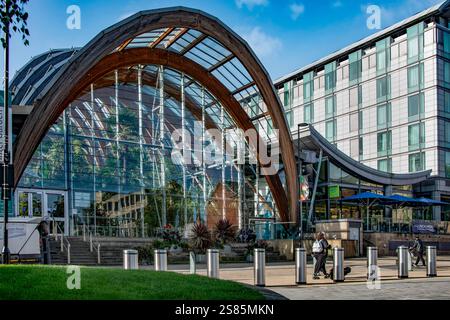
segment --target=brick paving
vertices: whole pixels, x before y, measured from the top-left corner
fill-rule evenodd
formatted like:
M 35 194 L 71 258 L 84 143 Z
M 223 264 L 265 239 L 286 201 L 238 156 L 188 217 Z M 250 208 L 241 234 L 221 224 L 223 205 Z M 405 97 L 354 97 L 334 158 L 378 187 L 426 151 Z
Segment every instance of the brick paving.
M 372 290 L 368 288 L 366 277 L 366 259 L 362 258 L 345 260 L 345 266 L 352 267 L 352 273 L 347 276 L 344 283 L 336 284 L 329 279 L 312 280 L 312 262 L 308 263 L 308 277 L 306 286 L 295 286 L 294 262 L 266 264 L 266 284 L 267 288 L 289 299 L 297 300 L 334 299 L 354 300 L 352 299 L 365 300 L 384 299 L 388 300 L 393 299 L 397 300 L 410 299 L 450 299 L 450 256 L 438 257 L 437 278 L 426 278 L 426 267 L 419 267 L 409 272 L 409 279 L 398 280 L 396 261 L 396 257 L 379 258 L 379 264 L 381 276 L 381 288 Z M 220 264 L 220 279 L 236 281 L 248 285 L 253 285 L 253 264 Z M 189 267 L 185 265 L 171 265 L 168 270 L 185 274 L 189 272 Z M 206 266 L 202 265 L 197 267 L 197 274 L 206 275 Z M 327 263 L 327 269 L 332 269 L 332 262 L 330 258 Z

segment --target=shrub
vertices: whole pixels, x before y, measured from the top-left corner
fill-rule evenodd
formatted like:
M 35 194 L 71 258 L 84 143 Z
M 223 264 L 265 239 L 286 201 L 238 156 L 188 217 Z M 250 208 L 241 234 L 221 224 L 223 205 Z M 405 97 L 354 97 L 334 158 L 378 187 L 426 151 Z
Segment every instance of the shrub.
M 196 253 L 205 253 L 208 248 L 210 248 L 212 242 L 211 239 L 211 235 L 206 225 L 205 225 L 201 223 L 198 223 L 193 226 L 192 231 L 191 243 L 193 248 Z
M 139 265 L 140 264 L 150 264 L 153 259 L 153 255 L 154 255 L 153 251 L 154 249 L 152 245 L 147 245 L 149 246 L 144 246 L 135 248 L 138 252 Z
M 226 219 L 221 219 L 216 223 L 215 228 L 213 233 L 213 237 L 216 242 L 222 246 L 234 240 L 235 240 L 236 234 L 236 228 Z

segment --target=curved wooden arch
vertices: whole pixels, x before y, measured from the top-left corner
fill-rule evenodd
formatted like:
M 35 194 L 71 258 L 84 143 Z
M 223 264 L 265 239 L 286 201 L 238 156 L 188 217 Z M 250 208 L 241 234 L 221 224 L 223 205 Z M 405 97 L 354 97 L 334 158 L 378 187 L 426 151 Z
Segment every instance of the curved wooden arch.
M 158 29 L 175 27 L 195 29 L 217 40 L 239 60 L 253 79 L 258 89 L 272 119 L 274 127 L 279 130 L 279 143 L 283 162 L 286 173 L 286 206 L 278 202 L 281 217 L 285 221 L 298 221 L 297 212 L 298 183 L 296 163 L 293 144 L 281 103 L 269 76 L 264 67 L 246 42 L 218 19 L 200 11 L 181 7 L 163 9 L 140 12 L 117 24 L 103 31 L 77 53 L 46 88 L 43 93 L 42 99 L 37 101 L 33 111 L 27 119 L 15 145 L 15 184 L 16 186 L 28 162 L 48 130 L 49 119 L 57 119 L 59 108 L 68 98 L 72 83 L 78 85 L 89 69 L 123 44 L 143 33 Z M 283 189 L 282 185 L 272 188 L 272 192 L 278 192 L 277 188 Z M 211 79 L 218 80 L 210 74 Z M 48 124 L 44 127 L 41 123 Z

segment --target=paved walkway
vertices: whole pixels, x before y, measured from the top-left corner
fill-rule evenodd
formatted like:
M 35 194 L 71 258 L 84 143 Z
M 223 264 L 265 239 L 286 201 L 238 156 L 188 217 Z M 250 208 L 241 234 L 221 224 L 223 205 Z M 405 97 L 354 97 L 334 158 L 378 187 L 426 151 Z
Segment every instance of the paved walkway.
M 270 287 L 271 290 L 291 300 L 450 300 L 450 278 L 435 278 L 433 279 L 411 279 L 395 281 L 386 281 L 381 283 L 379 289 L 369 289 L 366 284 L 358 284 L 346 283 L 331 285 L 322 285 L 302 287 Z

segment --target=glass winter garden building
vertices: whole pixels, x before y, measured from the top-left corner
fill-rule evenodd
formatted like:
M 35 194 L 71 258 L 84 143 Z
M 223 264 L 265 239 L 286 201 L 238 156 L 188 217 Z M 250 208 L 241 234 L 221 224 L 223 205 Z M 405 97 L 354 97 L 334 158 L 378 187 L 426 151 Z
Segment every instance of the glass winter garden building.
M 241 228 L 253 227 L 261 221 L 272 226 L 295 226 L 299 219 L 299 183 L 309 191 L 302 205 L 302 217 L 306 222 L 325 219 L 352 218 L 364 220 L 366 229 L 378 228 L 387 220 L 427 219 L 435 221 L 450 220 L 450 208 L 434 208 L 431 212 L 420 210 L 400 215 L 390 210 L 371 208 L 369 220 L 359 207 L 342 204 L 341 198 L 364 191 L 427 197 L 445 201 L 450 200 L 450 88 L 450 36 L 447 1 L 282 78 L 273 83 L 251 48 L 237 35 L 217 19 L 202 12 L 184 8 L 174 8 L 141 12 L 105 30 L 81 49 L 52 50 L 34 58 L 16 74 L 12 82 L 13 121 L 15 138 L 14 157 L 16 186 L 12 210 L 14 216 L 51 218 L 59 222 L 67 234 L 77 234 L 84 224 L 101 236 L 152 236 L 155 230 L 168 224 L 184 230 L 199 219 L 211 227 L 221 218 L 226 218 Z M 238 132 L 252 130 L 268 144 L 271 156 L 279 154 L 280 167 L 274 174 L 264 175 L 263 152 Z M 213 152 L 220 160 L 210 165 L 203 161 L 207 150 Z M 172 136 L 175 130 L 185 130 L 181 144 Z M 218 140 L 210 136 L 208 129 L 215 129 L 222 134 Z M 232 156 L 224 157 L 225 146 L 231 146 Z M 174 151 L 187 156 L 192 162 L 183 157 L 173 158 Z M 297 125 L 305 122 L 312 125 L 298 130 Z M 303 162 L 300 180 L 297 159 Z M 266 236 L 277 237 L 277 232 Z

